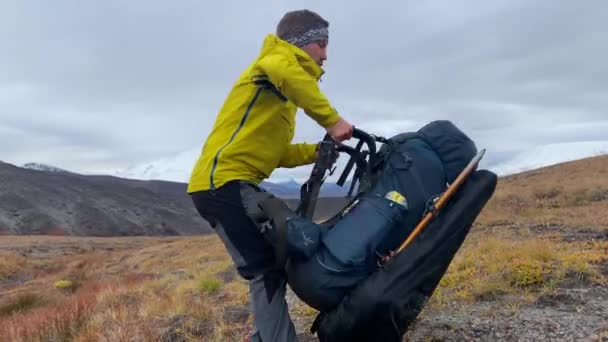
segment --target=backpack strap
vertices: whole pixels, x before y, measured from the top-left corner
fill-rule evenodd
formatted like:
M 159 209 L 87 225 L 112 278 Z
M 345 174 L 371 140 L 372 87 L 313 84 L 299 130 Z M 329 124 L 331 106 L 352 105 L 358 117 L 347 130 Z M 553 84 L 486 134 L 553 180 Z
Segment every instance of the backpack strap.
M 270 80 L 263 78 L 258 78 L 253 80 L 253 84 L 260 86 L 265 89 L 269 90 L 277 96 L 281 101 L 285 102 L 288 100 L 287 97 L 282 94 Z
M 274 248 L 275 254 L 275 268 L 280 270 L 284 269 L 287 261 L 287 224 L 289 217 L 294 216 L 294 212 L 281 200 L 275 197 L 271 197 L 260 201 L 259 206 L 263 212 L 267 215 L 271 222 L 268 228 L 265 232 Z

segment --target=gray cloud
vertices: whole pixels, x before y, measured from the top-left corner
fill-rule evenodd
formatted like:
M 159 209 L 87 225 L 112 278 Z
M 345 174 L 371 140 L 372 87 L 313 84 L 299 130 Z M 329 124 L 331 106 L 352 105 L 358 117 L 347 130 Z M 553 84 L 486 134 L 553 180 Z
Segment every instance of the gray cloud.
M 0 159 L 19 164 L 35 160 L 82 172 L 102 172 L 167 157 L 201 145 L 232 82 L 257 54 L 265 34 L 271 32 L 284 11 L 303 6 L 295 1 L 269 1 L 264 7 L 255 2 L 218 2 L 184 1 L 174 4 L 146 1 L 84 3 L 66 0 L 46 3 L 22 1 L 0 4 L 0 45 L 6 53 L 0 54 Z M 451 119 L 468 132 L 481 146 L 489 149 L 485 163 L 495 164 L 523 149 L 547 143 L 605 139 L 608 123 L 606 90 L 608 83 L 608 67 L 604 13 L 608 10 L 608 2 L 596 0 L 582 2 L 515 0 L 490 1 L 472 0 L 457 2 L 438 1 L 385 3 L 313 2 L 309 6 L 330 20 L 329 58 L 321 87 L 344 116 L 358 126 L 384 136 L 415 129 L 434 119 Z M 311 119 L 299 113 L 296 140 L 317 141 L 325 134 Z M 308 168 L 277 171 L 281 174 L 307 175 Z

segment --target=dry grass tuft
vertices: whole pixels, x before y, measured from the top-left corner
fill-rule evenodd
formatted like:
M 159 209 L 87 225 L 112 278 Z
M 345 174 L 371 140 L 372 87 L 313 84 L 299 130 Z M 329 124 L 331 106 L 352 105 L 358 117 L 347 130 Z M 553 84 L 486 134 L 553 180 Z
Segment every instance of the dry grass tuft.
M 434 305 L 441 305 L 455 301 L 473 302 L 480 300 L 497 300 L 504 296 L 525 296 L 528 301 L 533 301 L 539 296 L 555 290 L 559 286 L 567 282 L 589 282 L 599 284 L 606 284 L 606 278 L 596 267 L 608 261 L 608 241 L 593 241 L 566 243 L 540 237 L 517 238 L 508 234 L 486 238 L 477 235 L 472 237 L 456 256 L 442 280 L 431 300 Z
M 500 179 L 496 192 L 478 219 L 478 223 L 487 226 L 505 225 L 510 226 L 537 226 L 551 229 L 557 227 L 579 228 L 600 231 L 608 227 L 608 178 L 603 172 L 608 166 L 608 156 L 602 156 L 553 166 L 534 171 L 506 177 Z
M 16 274 L 20 271 L 26 268 L 28 264 L 27 259 L 23 256 L 13 252 L 2 252 L 0 255 L 0 282 L 6 281 Z

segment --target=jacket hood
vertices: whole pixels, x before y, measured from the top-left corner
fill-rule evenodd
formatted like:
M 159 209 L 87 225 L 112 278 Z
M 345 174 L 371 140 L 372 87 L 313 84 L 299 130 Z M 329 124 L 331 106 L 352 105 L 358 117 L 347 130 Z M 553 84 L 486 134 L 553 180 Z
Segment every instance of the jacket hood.
M 310 55 L 298 47 L 290 43 L 279 38 L 273 34 L 268 34 L 265 38 L 259 55 L 259 59 L 270 54 L 281 54 L 286 55 L 288 59 L 292 55 L 296 58 L 297 62 L 301 65 L 303 69 L 316 79 L 319 80 L 320 78 L 325 72 Z

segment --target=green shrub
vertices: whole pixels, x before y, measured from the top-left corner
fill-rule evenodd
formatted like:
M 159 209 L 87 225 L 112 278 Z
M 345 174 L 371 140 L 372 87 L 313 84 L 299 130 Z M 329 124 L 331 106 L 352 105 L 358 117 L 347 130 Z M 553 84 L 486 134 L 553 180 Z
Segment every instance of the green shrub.
M 197 287 L 200 290 L 208 294 L 212 295 L 218 293 L 220 289 L 221 285 L 221 281 L 216 278 L 212 277 L 204 277 L 200 279 L 199 279 Z

